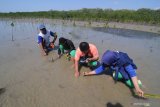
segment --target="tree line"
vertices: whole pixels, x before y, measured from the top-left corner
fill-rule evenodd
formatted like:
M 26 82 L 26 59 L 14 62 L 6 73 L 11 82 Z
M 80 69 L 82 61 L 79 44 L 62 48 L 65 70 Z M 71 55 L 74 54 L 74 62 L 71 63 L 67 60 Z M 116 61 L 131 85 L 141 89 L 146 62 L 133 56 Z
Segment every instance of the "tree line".
M 0 18 L 47 18 L 58 19 L 71 20 L 75 20 L 92 21 L 105 21 L 110 22 L 108 21 L 121 22 L 137 23 L 150 24 L 156 24 L 160 25 L 160 9 L 155 10 L 144 8 L 143 8 L 136 10 L 131 10 L 123 9 L 119 10 L 105 9 L 101 9 L 99 8 L 91 9 L 84 8 L 79 10 L 62 11 L 52 10 L 48 11 L 30 12 L 16 12 L 4 13 L 0 13 Z

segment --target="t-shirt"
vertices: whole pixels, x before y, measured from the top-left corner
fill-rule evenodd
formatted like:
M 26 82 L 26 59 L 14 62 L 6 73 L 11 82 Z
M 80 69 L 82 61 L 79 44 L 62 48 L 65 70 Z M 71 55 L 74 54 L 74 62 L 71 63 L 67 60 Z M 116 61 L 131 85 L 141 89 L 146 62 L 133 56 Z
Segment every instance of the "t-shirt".
M 99 56 L 98 51 L 95 45 L 91 44 L 89 44 L 89 51 L 88 56 L 90 57 Z M 77 48 L 75 58 L 76 61 L 79 61 L 80 57 L 82 57 L 86 55 L 82 52 L 81 52 L 80 48 Z
M 72 50 L 75 50 L 75 47 L 72 41 L 67 39 L 66 40 L 66 41 L 63 45 L 59 44 L 61 45 L 58 50 L 58 54 L 61 55 L 59 54 L 64 53 L 64 50 L 67 50 L 69 54 Z
M 133 69 L 132 65 L 129 65 L 125 67 L 125 70 L 129 76 L 130 77 L 132 78 L 133 77 L 137 76 L 136 71 L 137 70 Z M 95 73 L 98 74 L 102 73 L 105 69 L 106 68 L 102 65 L 100 66 L 93 71 L 97 72 Z M 111 67 L 112 71 L 115 71 L 111 65 L 110 69 Z
M 54 33 L 51 31 L 47 31 L 47 33 L 46 34 L 42 34 L 41 31 L 38 35 L 38 42 L 37 40 L 38 44 L 43 42 L 43 39 L 45 41 L 45 45 L 48 46 L 49 46 L 50 42 L 50 36 L 54 37 Z

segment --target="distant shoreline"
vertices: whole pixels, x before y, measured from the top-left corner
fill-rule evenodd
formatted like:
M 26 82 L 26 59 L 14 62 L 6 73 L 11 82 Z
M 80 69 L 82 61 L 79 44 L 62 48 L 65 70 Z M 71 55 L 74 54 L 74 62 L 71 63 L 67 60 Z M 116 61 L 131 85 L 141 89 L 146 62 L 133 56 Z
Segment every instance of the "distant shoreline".
M 39 24 L 37 23 L 52 24 L 56 24 L 56 25 L 58 24 L 75 26 L 90 27 L 97 27 L 112 28 L 116 28 L 125 29 L 134 30 L 148 32 L 160 34 L 160 26 L 156 25 L 147 25 L 135 23 L 128 23 L 116 22 L 112 22 L 96 21 L 85 21 L 69 20 L 56 19 L 40 18 L 18 18 L 14 19 L 8 18 L 0 18 L 1 21 L 6 21 L 4 20 L 14 22 L 14 21 L 27 22 L 35 23 Z

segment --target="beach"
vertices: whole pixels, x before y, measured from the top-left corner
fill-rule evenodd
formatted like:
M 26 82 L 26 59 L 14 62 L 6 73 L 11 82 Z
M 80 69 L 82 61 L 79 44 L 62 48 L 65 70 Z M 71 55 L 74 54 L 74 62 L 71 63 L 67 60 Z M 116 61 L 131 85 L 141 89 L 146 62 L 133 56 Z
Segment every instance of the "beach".
M 124 83 L 120 82 L 115 83 L 115 82 L 111 76 L 105 74 L 87 77 L 82 76 L 82 71 L 90 71 L 90 69 L 83 67 L 80 72 L 81 74 L 79 78 L 74 78 L 74 69 L 71 67 L 74 62 L 69 61 L 63 56 L 62 58 L 58 59 L 56 48 L 50 52 L 48 56 L 42 56 L 38 47 L 37 38 L 38 31 L 37 27 L 40 23 L 44 23 L 48 29 L 57 32 L 58 37 L 65 37 L 73 41 L 73 42 L 77 48 L 81 41 L 86 41 L 95 44 L 97 47 L 101 58 L 102 54 L 108 49 L 122 51 L 128 53 L 130 57 L 134 59 L 134 61 L 138 67 L 137 73 L 140 80 L 142 81 L 143 85 L 142 89 L 146 92 L 151 93 L 160 94 L 159 90 L 160 86 L 159 82 L 160 80 L 160 75 L 159 71 L 160 67 L 160 56 L 159 58 L 160 50 L 159 51 L 160 43 L 160 27 L 158 26 L 127 24 L 112 22 L 106 24 L 99 22 L 92 22 L 92 23 L 80 21 L 57 20 L 45 19 L 1 19 L 0 22 L 0 88 L 6 89 L 0 95 L 0 107 L 70 107 L 113 107 L 117 105 L 120 107 L 135 107 L 136 104 L 148 104 L 152 107 L 156 107 L 160 104 L 158 99 L 150 99 L 146 100 L 134 97 L 133 90 L 129 89 Z M 58 39 L 54 45 L 58 46 Z M 14 26 L 10 26 L 13 21 Z M 11 40 L 12 34 L 14 42 Z M 108 27 L 112 29 L 107 30 Z

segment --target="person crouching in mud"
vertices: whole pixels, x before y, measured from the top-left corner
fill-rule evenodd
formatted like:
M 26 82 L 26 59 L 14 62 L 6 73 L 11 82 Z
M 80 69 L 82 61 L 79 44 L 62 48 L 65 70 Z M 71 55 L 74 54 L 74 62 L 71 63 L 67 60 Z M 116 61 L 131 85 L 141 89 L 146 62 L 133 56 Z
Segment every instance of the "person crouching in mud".
M 95 45 L 87 43 L 88 42 L 81 42 L 79 46 L 76 51 L 75 58 L 75 77 L 79 77 L 80 73 L 79 72 L 79 65 L 84 66 L 82 65 L 92 67 L 97 66 L 98 61 L 99 57 L 98 51 Z
M 127 85 L 131 88 L 135 88 L 136 91 L 139 96 L 143 97 L 144 93 L 140 88 L 141 84 L 140 80 L 137 79 L 136 70 L 137 68 L 135 64 L 134 64 L 132 59 L 125 53 L 116 51 L 117 52 L 108 50 L 103 54 L 101 61 L 101 66 L 100 66 L 94 70 L 90 72 L 83 72 L 83 75 L 86 76 L 97 74 L 99 74 L 103 72 L 104 70 L 105 72 L 105 68 L 109 68 L 112 72 L 113 73 L 113 77 L 116 81 L 121 79 L 125 80 L 126 84 Z
M 58 53 L 59 59 L 64 53 L 68 55 L 67 56 L 70 60 L 70 57 L 74 57 L 75 55 L 75 50 L 76 52 L 75 47 L 72 41 L 63 37 L 62 37 L 60 38 L 59 39 L 59 46 Z
M 68 60 L 70 61 L 71 60 L 74 64 L 75 62 L 75 54 L 76 52 L 75 47 L 72 41 L 63 37 L 62 37 L 60 38 L 59 39 L 59 44 L 58 55 L 59 59 L 63 54 L 66 54 Z M 73 67 L 74 67 L 74 65 L 70 66 Z
M 52 31 L 48 31 L 44 25 L 43 24 L 39 25 L 38 29 L 39 27 L 38 41 L 38 42 L 42 55 L 46 56 L 48 54 L 48 50 L 52 48 L 54 48 L 54 44 L 57 38 L 57 36 L 56 31 L 54 34 Z M 50 38 L 51 36 L 55 38 L 52 40 L 54 41 L 50 42 Z

